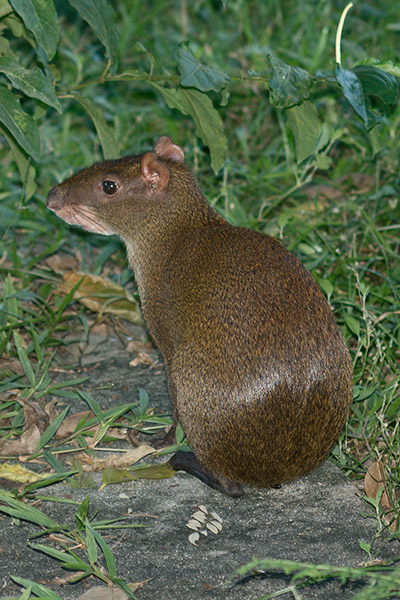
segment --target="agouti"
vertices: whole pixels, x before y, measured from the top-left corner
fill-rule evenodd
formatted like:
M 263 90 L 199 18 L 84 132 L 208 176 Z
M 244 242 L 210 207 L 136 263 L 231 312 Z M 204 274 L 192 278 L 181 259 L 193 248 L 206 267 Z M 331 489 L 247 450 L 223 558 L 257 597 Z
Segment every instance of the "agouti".
M 51 189 L 46 205 L 68 223 L 105 235 L 118 234 L 124 241 L 138 287 L 145 322 L 164 359 L 175 417 L 182 425 L 195 456 L 182 452 L 175 455 L 174 466 L 194 473 L 213 487 L 232 495 L 241 495 L 243 483 L 259 486 L 276 486 L 306 474 L 326 458 L 343 428 L 352 397 L 352 368 L 349 353 L 321 290 L 307 270 L 279 241 L 262 233 L 231 225 L 208 204 L 191 172 L 184 164 L 184 151 L 164 135 L 156 141 L 152 152 L 96 164 Z

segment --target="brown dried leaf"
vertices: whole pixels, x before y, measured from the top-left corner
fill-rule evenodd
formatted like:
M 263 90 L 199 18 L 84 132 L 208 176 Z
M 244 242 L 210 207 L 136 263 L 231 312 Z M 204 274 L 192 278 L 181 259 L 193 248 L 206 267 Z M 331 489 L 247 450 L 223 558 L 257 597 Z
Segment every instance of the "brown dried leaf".
M 129 362 L 129 366 L 134 367 L 135 367 L 141 364 L 145 365 L 149 365 L 151 368 L 155 368 L 159 364 L 158 360 L 153 358 L 150 354 L 143 352 L 139 352 L 136 357 Z
M 35 451 L 39 440 L 41 436 L 41 433 L 37 425 L 33 425 L 28 429 L 16 440 L 6 440 L 0 447 L 0 456 L 20 456 L 33 454 Z
M 46 259 L 46 264 L 54 271 L 59 273 L 63 273 L 69 271 L 75 270 L 79 267 L 78 260 L 74 257 L 68 254 L 57 253 Z
M 368 498 L 376 499 L 379 492 L 383 489 L 380 499 L 380 504 L 384 512 L 384 520 L 388 525 L 390 522 L 390 530 L 394 532 L 397 528 L 397 519 L 395 519 L 394 507 L 386 490 L 387 488 L 387 480 L 383 462 L 379 460 L 370 465 L 364 479 L 364 490 Z
M 83 278 L 82 282 L 74 294 L 74 299 L 78 301 L 91 310 L 100 314 L 109 313 L 125 319 L 135 324 L 141 324 L 143 323 L 137 303 L 133 297 L 126 289 L 109 279 L 76 271 L 71 271 L 63 274 L 64 281 L 58 285 L 58 290 L 63 293 L 68 294 L 75 285 Z
M 145 456 L 146 456 L 155 452 L 154 448 L 146 444 L 142 444 L 141 446 L 127 452 L 121 453 L 113 453 L 105 459 L 92 457 L 82 453 L 82 455 L 76 456 L 81 464 L 84 471 L 88 472 L 101 471 L 108 467 L 121 468 L 127 468 Z
M 384 467 L 380 460 L 371 464 L 365 476 L 364 481 L 364 487 L 365 493 L 369 498 L 376 499 L 377 496 L 381 488 L 384 487 L 385 482 L 385 478 Z

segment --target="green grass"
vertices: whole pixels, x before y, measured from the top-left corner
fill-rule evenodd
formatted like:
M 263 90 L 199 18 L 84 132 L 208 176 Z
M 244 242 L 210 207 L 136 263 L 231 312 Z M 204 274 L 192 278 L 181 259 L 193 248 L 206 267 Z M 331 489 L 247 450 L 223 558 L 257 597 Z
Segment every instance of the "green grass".
M 116 26 L 120 37 L 118 74 L 131 69 L 147 73 L 154 59 L 153 76 L 176 75 L 174 53 L 178 43 L 189 40 L 192 53 L 205 64 L 219 68 L 232 78 L 228 104 L 220 105 L 220 95 L 210 93 L 221 119 L 228 142 L 228 158 L 217 176 L 211 171 L 209 151 L 196 135 L 192 119 L 166 106 L 161 96 L 143 79 L 101 81 L 106 64 L 103 46 L 75 10 L 63 4 L 59 50 L 50 66 L 63 107 L 62 115 L 25 98 L 23 107 L 37 118 L 40 128 L 43 158 L 35 165 L 37 190 L 29 200 L 7 143 L 0 147 L 1 194 L 0 213 L 1 248 L 0 350 L 2 354 L 0 420 L 0 440 L 22 435 L 24 428 L 24 400 L 44 401 L 56 396 L 74 401 L 79 398 L 80 381 L 55 384 L 52 375 L 60 346 L 68 345 L 67 332 L 88 332 L 88 312 L 55 290 L 61 276 L 48 267 L 44 259 L 56 253 L 82 256 L 82 270 L 100 275 L 107 267 L 110 276 L 134 293 L 122 245 L 115 240 L 87 234 L 67 227 L 45 208 L 45 199 L 49 187 L 104 156 L 92 121 L 81 106 L 67 95 L 76 89 L 97 103 L 114 132 L 121 155 L 143 152 L 151 147 L 155 138 L 166 133 L 185 148 L 186 162 L 192 166 L 208 199 L 230 222 L 256 228 L 280 238 L 309 268 L 325 292 L 350 349 L 354 366 L 354 402 L 347 426 L 332 456 L 345 472 L 355 478 L 363 478 L 369 464 L 379 459 L 386 469 L 386 488 L 391 500 L 390 521 L 394 535 L 399 536 L 400 505 L 396 495 L 399 488 L 400 336 L 399 187 L 399 106 L 394 102 L 380 123 L 380 152 L 374 154 L 370 139 L 338 89 L 327 81 L 314 88 L 312 97 L 322 121 L 338 132 L 337 139 L 319 156 L 297 166 L 292 136 L 286 125 L 286 111 L 270 106 L 266 86 L 262 81 L 245 81 L 248 70 L 266 71 L 268 51 L 290 64 L 315 72 L 333 68 L 335 31 L 343 7 L 332 1 L 277 1 L 262 3 L 239 0 L 228 2 L 175 3 L 165 0 L 151 4 L 151 10 L 128 0 L 118 0 Z M 358 3 L 347 17 L 342 40 L 342 64 L 346 68 L 371 58 L 400 65 L 398 37 L 400 26 L 398 11 L 389 0 L 373 5 Z M 35 65 L 35 53 L 25 39 L 9 36 L 14 50 L 26 66 Z M 377 529 L 382 532 L 389 525 L 381 506 L 371 504 L 371 514 L 377 515 Z M 52 443 L 50 434 L 42 450 Z M 15 389 L 20 396 L 8 396 Z

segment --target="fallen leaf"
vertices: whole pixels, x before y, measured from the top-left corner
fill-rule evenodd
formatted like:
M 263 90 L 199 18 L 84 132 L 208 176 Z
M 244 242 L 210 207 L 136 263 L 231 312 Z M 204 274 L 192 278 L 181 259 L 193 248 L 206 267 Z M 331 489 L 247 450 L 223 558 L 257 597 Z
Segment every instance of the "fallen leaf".
M 123 590 L 118 587 L 113 585 L 109 585 L 108 587 L 102 586 L 96 586 L 92 588 L 76 599 L 78 600 L 124 600 L 128 597 Z M 132 592 L 134 592 L 142 587 L 153 579 L 153 576 L 141 582 L 133 583 L 127 585 Z
M 78 260 L 74 257 L 68 254 L 57 253 L 46 259 L 46 264 L 54 271 L 59 273 L 63 273 L 67 271 L 76 270 L 78 267 Z
M 0 456 L 19 456 L 30 455 L 34 453 L 41 435 L 39 428 L 35 425 L 32 425 L 29 429 L 24 432 L 17 440 L 5 440 L 0 446 Z
M 0 477 L 8 480 L 24 484 L 30 484 L 40 480 L 44 479 L 49 476 L 49 473 L 43 474 L 39 474 L 32 471 L 24 467 L 17 464 L 10 464 L 6 462 L 0 464 Z
M 75 292 L 73 298 L 78 301 L 91 310 L 100 314 L 109 313 L 125 319 L 135 324 L 142 324 L 143 322 L 137 303 L 133 297 L 126 289 L 109 279 L 93 275 L 89 275 L 78 271 L 70 271 L 63 274 L 63 281 L 58 286 L 58 290 L 63 293 L 68 294 L 77 283 L 82 279 L 80 286 Z
M 79 457 L 75 455 L 75 458 L 79 458 L 79 461 L 84 471 L 89 472 L 98 471 L 102 471 L 107 468 L 113 467 L 114 468 L 125 468 L 130 466 L 145 456 L 146 456 L 155 452 L 154 448 L 146 444 L 142 444 L 136 448 L 127 452 L 110 454 L 107 458 L 95 458 L 89 455 L 82 453 Z
M 385 523 L 389 525 L 389 529 L 393 532 L 397 530 L 398 521 L 395 517 L 394 506 L 387 492 L 387 480 L 385 470 L 385 465 L 383 461 L 378 460 L 370 465 L 364 479 L 364 489 L 367 497 L 376 500 L 379 492 L 383 489 L 379 502 L 384 512 L 383 519 Z M 396 491 L 396 497 L 400 496 L 400 491 Z
M 169 478 L 175 475 L 176 471 L 171 468 L 167 463 L 162 463 L 160 464 L 147 466 L 139 469 L 117 469 L 112 467 L 106 468 L 103 472 L 103 485 L 108 484 L 121 483 L 127 481 L 133 481 L 139 479 L 164 479 Z

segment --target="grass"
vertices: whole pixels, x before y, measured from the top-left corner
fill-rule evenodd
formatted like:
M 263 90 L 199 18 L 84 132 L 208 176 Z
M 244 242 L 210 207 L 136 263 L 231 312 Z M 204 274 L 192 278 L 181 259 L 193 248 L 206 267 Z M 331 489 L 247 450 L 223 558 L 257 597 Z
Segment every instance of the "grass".
M 370 464 L 378 461 L 384 468 L 384 490 L 390 502 L 385 505 L 369 497 L 370 513 L 376 516 L 378 533 L 389 529 L 398 538 L 400 530 L 399 473 L 400 356 L 399 165 L 398 129 L 400 121 L 399 107 L 395 104 L 381 123 L 381 150 L 377 155 L 345 100 L 328 83 L 314 89 L 319 113 L 338 133 L 336 141 L 326 150 L 325 164 L 309 161 L 297 166 L 292 141 L 285 124 L 285 113 L 268 105 L 268 92 L 262 83 L 240 81 L 249 68 L 261 72 L 267 68 L 266 55 L 269 50 L 287 62 L 314 72 L 332 67 L 336 26 L 343 8 L 332 1 L 319 1 L 253 3 L 247 1 L 187 3 L 157 2 L 149 11 L 127 0 L 116 1 L 120 69 L 148 69 L 153 59 L 155 72 L 175 72 L 174 47 L 189 38 L 191 51 L 206 64 L 215 65 L 229 74 L 233 82 L 228 105 L 218 106 L 218 97 L 214 97 L 228 140 L 228 159 L 217 177 L 211 172 L 208 149 L 199 143 L 191 120 L 166 105 L 144 81 L 100 81 L 105 64 L 102 46 L 72 8 L 63 8 L 60 47 L 53 66 L 60 95 L 78 87 L 101 108 L 108 124 L 112 125 L 122 154 L 139 153 L 149 148 L 158 135 L 167 134 L 185 148 L 187 164 L 191 164 L 210 202 L 233 223 L 253 227 L 280 238 L 307 266 L 324 290 L 351 352 L 354 366 L 354 401 L 347 427 L 331 456 L 348 475 L 362 480 Z M 107 275 L 136 295 L 120 242 L 73 230 L 55 218 L 45 207 L 45 197 L 50 186 L 103 157 L 93 124 L 79 104 L 64 97 L 62 115 L 50 110 L 41 121 L 42 159 L 36 167 L 37 192 L 27 201 L 20 175 L 6 145 L 0 147 L 2 188 L 0 198 L 1 257 L 0 262 L 1 293 L 0 334 L 1 369 L 0 440 L 18 439 L 24 434 L 26 402 L 63 398 L 73 403 L 82 398 L 82 379 L 69 377 L 61 383 L 54 379 L 54 367 L 60 362 L 60 350 L 72 343 L 71 330 L 77 337 L 90 331 L 90 313 L 58 290 L 61 275 L 46 264 L 46 259 L 55 254 L 80 257 L 82 271 Z M 343 35 L 342 58 L 344 67 L 372 57 L 399 64 L 397 9 L 387 0 L 375 6 L 360 2 L 348 15 Z M 105 435 L 121 416 L 120 407 L 104 416 L 93 395 L 86 399 Z M 66 415 L 61 413 L 58 421 L 49 425 L 36 446 L 37 453 L 54 452 L 54 433 Z M 124 411 L 124 425 L 134 429 L 148 417 L 137 404 Z M 29 63 L 28 44 L 17 38 L 13 47 Z M 74 439 L 82 445 L 87 421 L 82 421 Z M 27 110 L 35 110 L 27 101 Z

